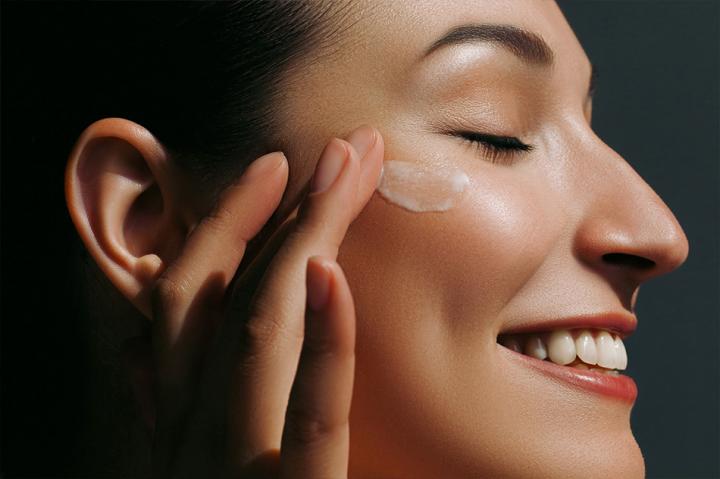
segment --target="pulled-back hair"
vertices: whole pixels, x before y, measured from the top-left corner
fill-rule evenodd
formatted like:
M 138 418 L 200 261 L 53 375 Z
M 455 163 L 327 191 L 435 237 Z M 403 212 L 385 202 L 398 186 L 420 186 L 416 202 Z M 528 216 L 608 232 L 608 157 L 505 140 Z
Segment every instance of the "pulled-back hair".
M 47 117 L 33 120 L 52 127 L 40 134 L 61 137 L 67 148 L 53 160 L 64 163 L 72 145 L 86 126 L 104 117 L 122 117 L 146 127 L 170 152 L 173 161 L 193 174 L 199 186 L 214 194 L 238 175 L 254 158 L 281 147 L 275 113 L 282 105 L 285 81 L 291 74 L 312 67 L 314 61 L 346 49 L 344 31 L 354 24 L 351 0 L 242 0 L 230 2 L 112 2 L 14 3 L 13 13 L 33 26 L 22 30 L 26 49 L 15 47 L 16 56 L 26 55 L 14 77 L 30 83 L 29 94 L 21 100 Z M 148 468 L 150 444 L 132 398 L 130 384 L 120 362 L 122 341 L 147 330 L 149 324 L 113 286 L 91 258 L 75 234 L 73 261 L 67 260 L 71 268 L 72 315 L 81 347 L 72 375 L 78 390 L 69 396 L 82 412 L 64 448 L 63 463 L 46 467 L 56 473 L 60 467 L 74 477 L 143 477 Z
M 251 160 L 278 147 L 278 126 L 275 122 L 278 101 L 282 100 L 283 82 L 294 68 L 308 68 L 318 58 L 334 54 L 342 49 L 342 32 L 352 26 L 351 1 L 315 0 L 240 0 L 236 1 L 198 2 L 92 4 L 84 8 L 90 9 L 87 41 L 101 61 L 92 65 L 90 75 L 100 75 L 93 100 L 98 118 L 112 116 L 128 118 L 144 126 L 164 144 L 177 164 L 190 170 L 204 186 L 216 192 L 240 173 Z

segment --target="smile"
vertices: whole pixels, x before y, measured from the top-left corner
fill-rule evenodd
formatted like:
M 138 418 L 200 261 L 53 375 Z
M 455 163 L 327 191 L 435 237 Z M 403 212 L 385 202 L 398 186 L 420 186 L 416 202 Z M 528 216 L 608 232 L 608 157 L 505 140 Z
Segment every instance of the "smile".
M 633 379 L 619 372 L 626 369 L 628 360 L 622 334 L 598 327 L 567 327 L 553 330 L 503 333 L 498 336 L 499 349 L 510 360 L 524 367 L 528 367 L 554 380 L 560 379 L 574 387 L 633 403 L 637 396 L 637 387 Z
M 501 335 L 498 342 L 507 348 L 519 353 L 541 360 L 547 360 L 558 365 L 574 367 L 580 369 L 589 369 L 608 374 L 618 374 L 618 370 L 624 370 L 627 366 L 627 353 L 622 340 L 619 335 L 600 329 L 582 329 L 572 330 L 560 329 L 553 332 L 505 335 Z

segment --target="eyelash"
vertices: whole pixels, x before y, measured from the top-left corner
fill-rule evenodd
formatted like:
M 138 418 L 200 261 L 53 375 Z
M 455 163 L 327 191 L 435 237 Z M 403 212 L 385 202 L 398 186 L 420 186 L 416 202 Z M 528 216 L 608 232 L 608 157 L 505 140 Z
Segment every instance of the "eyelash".
M 452 134 L 472 144 L 482 156 L 486 158 L 492 163 L 511 163 L 519 153 L 532 151 L 534 147 L 521 141 L 515 137 L 500 136 L 477 132 L 469 131 L 455 131 Z

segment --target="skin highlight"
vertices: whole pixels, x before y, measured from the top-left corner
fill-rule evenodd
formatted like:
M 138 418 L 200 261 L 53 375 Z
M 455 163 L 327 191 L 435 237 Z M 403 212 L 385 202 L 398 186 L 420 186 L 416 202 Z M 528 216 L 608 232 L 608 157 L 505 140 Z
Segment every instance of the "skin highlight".
M 482 475 L 523 477 L 537 474 L 560 477 L 587 474 L 644 477 L 643 459 L 629 427 L 629 406 L 570 390 L 525 371 L 515 370 L 501 358 L 495 339 L 501 328 L 527 319 L 571 316 L 602 311 L 629 310 L 638 283 L 679 266 L 687 256 L 687 239 L 671 212 L 634 170 L 591 131 L 587 94 L 592 67 L 556 4 L 531 0 L 526 2 L 465 2 L 421 3 L 410 8 L 399 2 L 364 24 L 360 34 L 371 47 L 298 81 L 287 110 L 288 123 L 302 117 L 299 139 L 330 128 L 353 115 L 354 122 L 373 121 L 386 138 L 386 157 L 419 162 L 439 152 L 468 174 L 472 180 L 463 202 L 442 215 L 414 215 L 390 206 L 375 196 L 349 231 L 338 258 L 353 288 L 358 318 L 358 360 L 351 421 L 353 434 L 351 457 L 368 474 L 422 477 Z M 437 51 L 420 64 L 413 63 L 419 52 L 451 26 L 472 22 L 520 26 L 543 37 L 554 52 L 555 64 L 551 72 L 528 68 L 501 48 L 470 44 Z M 508 167 L 489 164 L 455 139 L 427 133 L 435 122 L 454 117 L 493 133 L 510 133 L 537 145 L 529 157 Z M 603 263 L 603 254 L 622 253 L 645 257 L 657 263 L 651 272 Z M 321 93 L 343 118 L 330 112 L 305 118 L 310 99 Z M 375 400 L 379 390 L 386 400 Z
M 372 124 L 382 136 L 374 154 L 426 168 L 462 170 L 470 180 L 458 202 L 449 211 L 416 214 L 395 206 L 374 193 L 381 157 L 370 167 L 357 167 L 358 191 L 347 215 L 351 222 L 337 250 L 337 265 L 325 265 L 344 295 L 342 273 L 352 294 L 356 319 L 354 379 L 350 412 L 349 477 L 644 477 L 644 460 L 630 428 L 631 404 L 562 384 L 508 359 L 496 339 L 501 332 L 535 321 L 603 313 L 633 313 L 640 283 L 676 269 L 688 257 L 688 240 L 671 211 L 625 160 L 591 130 L 591 104 L 588 98 L 592 66 L 555 2 L 537 0 L 456 2 L 358 2 L 354 8 L 359 20 L 346 33 L 357 47 L 321 60 L 312 67 L 292 69 L 278 122 L 284 132 L 279 147 L 288 163 L 274 173 L 276 185 L 288 183 L 281 198 L 268 188 L 264 204 L 278 207 L 266 225 L 254 224 L 254 231 L 274 232 L 294 216 L 329 137 L 347 137 L 357 125 Z M 84 187 L 82 167 L 68 172 L 68 202 L 81 235 L 93 253 L 104 273 L 148 318 L 154 313 L 147 284 L 158 278 L 164 265 L 181 256 L 185 238 L 210 208 L 209 199 L 193 193 L 192 179 L 176 169 L 155 138 L 130 123 L 116 118 L 95 126 L 80 140 L 73 157 L 78 159 L 95 138 L 118 137 L 100 168 L 137 180 L 132 184 L 110 176 L 90 189 Z M 427 49 L 454 26 L 469 24 L 511 25 L 544 39 L 552 53 L 552 66 L 526 61 L 497 42 L 473 41 Z M 167 211 L 154 231 L 139 227 L 153 218 L 150 210 L 129 223 L 118 205 L 133 202 L 134 184 L 160 183 Z M 500 155 L 473 145 L 448 130 L 516 138 L 533 148 Z M 247 243 L 248 257 L 261 257 L 267 235 Z M 107 239 L 97 233 L 91 216 L 104 214 Z M 81 209 L 83 194 L 95 201 L 98 212 Z M 197 260 L 214 261 L 217 253 L 209 250 Z M 323 273 L 320 263 L 313 263 L 314 281 Z M 299 353 L 301 341 L 288 341 L 288 347 Z

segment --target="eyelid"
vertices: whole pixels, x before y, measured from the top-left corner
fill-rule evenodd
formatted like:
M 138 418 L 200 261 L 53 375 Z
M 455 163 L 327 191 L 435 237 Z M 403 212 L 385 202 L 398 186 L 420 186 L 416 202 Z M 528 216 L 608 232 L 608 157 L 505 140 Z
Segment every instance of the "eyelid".
M 500 148 L 523 151 L 530 151 L 534 149 L 532 145 L 525 143 L 518 138 L 513 136 L 498 135 L 480 132 L 470 131 L 459 131 L 453 133 L 471 141 L 475 141 L 484 142 Z
M 531 151 L 534 147 L 521 141 L 517 137 L 504 136 L 472 131 L 461 130 L 449 133 L 456 136 L 476 149 L 482 158 L 492 163 L 509 164 L 513 164 L 518 157 L 522 154 Z
M 468 146 L 472 146 L 482 159 L 494 163 L 511 164 L 523 154 L 535 149 L 533 145 L 524 142 L 515 136 L 483 132 L 482 126 L 473 126 L 461 118 L 448 118 L 437 123 L 434 128 L 428 130 L 429 133 L 438 133 L 457 138 Z

